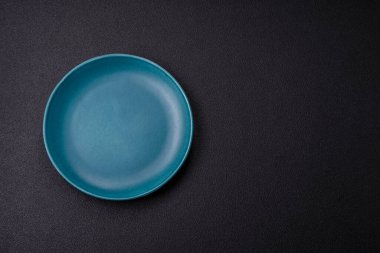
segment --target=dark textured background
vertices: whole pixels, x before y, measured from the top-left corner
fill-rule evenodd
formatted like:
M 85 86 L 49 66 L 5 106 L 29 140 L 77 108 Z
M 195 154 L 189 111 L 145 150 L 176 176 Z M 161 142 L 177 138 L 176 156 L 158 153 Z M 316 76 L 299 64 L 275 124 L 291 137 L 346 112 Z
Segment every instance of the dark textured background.
M 380 126 L 379 1 L 343 1 L 339 3 L 271 1 L 228 2 L 126 1 L 0 1 L 0 252 L 110 251 L 137 252 L 380 252 Z M 195 135 L 191 152 L 182 170 L 164 188 L 145 198 L 126 202 L 112 202 L 95 199 L 76 190 L 63 180 L 50 163 L 44 149 L 42 137 L 43 112 L 50 92 L 65 73 L 84 60 L 99 55 L 117 52 L 135 54 L 155 61 L 171 72 L 181 83 L 191 102 L 195 121 Z

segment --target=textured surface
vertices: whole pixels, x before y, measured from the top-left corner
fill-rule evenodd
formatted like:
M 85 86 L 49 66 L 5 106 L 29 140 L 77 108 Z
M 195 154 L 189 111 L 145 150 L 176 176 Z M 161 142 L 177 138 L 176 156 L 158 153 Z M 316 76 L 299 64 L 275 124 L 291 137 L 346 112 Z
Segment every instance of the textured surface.
M 338 4 L 274 1 L 221 2 L 217 3 L 164 1 L 117 2 L 113 1 L 0 1 L 0 252 L 88 251 L 92 249 L 134 252 L 332 252 L 375 252 L 380 250 L 379 236 L 380 152 L 379 4 L 374 1 L 342 1 Z M 79 63 L 94 56 L 114 52 L 136 54 L 151 59 L 164 67 L 178 79 L 189 97 L 194 114 L 195 128 L 193 146 L 183 169 L 169 184 L 152 195 L 132 202 L 116 203 L 95 199 L 76 190 L 60 177 L 48 160 L 42 141 L 42 120 L 44 107 L 51 91 L 66 72 Z

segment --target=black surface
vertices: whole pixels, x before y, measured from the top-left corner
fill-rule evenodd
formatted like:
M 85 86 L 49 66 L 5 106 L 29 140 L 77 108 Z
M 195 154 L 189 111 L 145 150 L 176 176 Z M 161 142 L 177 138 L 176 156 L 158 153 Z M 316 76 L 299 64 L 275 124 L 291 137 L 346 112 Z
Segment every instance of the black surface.
M 379 3 L 366 1 L 332 3 L 292 2 L 285 1 L 227 2 L 128 1 L 124 2 L 104 1 L 0 1 L 0 252 L 112 251 L 135 252 L 380 252 L 379 220 L 380 210 L 380 144 Z M 150 196 L 130 202 L 112 202 L 95 199 L 76 190 L 61 178 L 49 161 L 44 149 L 42 137 L 43 112 L 50 92 L 65 73 L 84 60 L 99 55 L 117 52 L 135 54 L 155 61 L 171 72 L 181 83 L 191 102 L 195 121 L 195 136 L 190 156 L 180 173 L 162 189 Z

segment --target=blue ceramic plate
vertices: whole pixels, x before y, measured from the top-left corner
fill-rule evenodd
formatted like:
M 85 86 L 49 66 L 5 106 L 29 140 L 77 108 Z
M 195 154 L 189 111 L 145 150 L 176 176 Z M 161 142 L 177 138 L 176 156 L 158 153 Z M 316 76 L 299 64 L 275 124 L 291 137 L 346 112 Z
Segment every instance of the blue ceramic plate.
M 123 54 L 112 54 L 93 58 L 75 67 L 60 81 L 52 93 L 46 107 L 43 126 L 44 143 L 50 159 L 57 170 L 68 182 L 83 192 L 96 197 L 113 200 L 125 200 L 140 197 L 150 193 L 162 186 L 178 171 L 187 155 L 191 144 L 193 128 L 192 116 L 188 100 L 177 81 L 166 71 L 155 63 L 140 57 Z

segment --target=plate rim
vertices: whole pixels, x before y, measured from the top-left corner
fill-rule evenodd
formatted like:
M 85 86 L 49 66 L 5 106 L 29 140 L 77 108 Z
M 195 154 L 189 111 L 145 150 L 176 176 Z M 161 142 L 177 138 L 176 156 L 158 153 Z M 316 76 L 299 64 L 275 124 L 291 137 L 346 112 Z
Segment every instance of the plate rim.
M 130 200 L 140 198 L 147 195 L 152 193 L 164 186 L 168 181 L 174 177 L 177 173 L 184 163 L 189 153 L 193 138 L 194 125 L 193 120 L 193 113 L 188 99 L 183 89 L 177 80 L 166 70 L 162 67 L 156 63 L 146 58 L 131 54 L 119 53 L 113 53 L 111 54 L 107 54 L 94 57 L 82 62 L 74 67 L 75 68 L 70 69 L 56 85 L 50 95 L 48 99 L 47 103 L 45 107 L 43 119 L 43 137 L 45 149 L 52 164 L 56 171 L 71 185 L 80 191 L 95 198 L 107 200 L 118 201 Z M 62 86 L 64 82 L 73 72 L 82 67 L 94 61 L 109 57 L 120 57 L 131 58 L 139 60 L 147 63 L 155 67 L 161 71 L 172 80 L 179 90 L 185 101 L 186 105 L 190 118 L 190 134 L 188 144 L 186 148 L 186 151 L 182 158 L 181 162 L 179 164 L 168 177 L 156 186 L 141 193 L 127 197 L 111 197 L 99 194 L 96 194 L 84 189 L 71 181 L 60 169 L 55 162 L 52 156 L 47 143 L 46 132 L 46 128 L 47 116 L 50 106 L 52 100 L 58 89 Z

